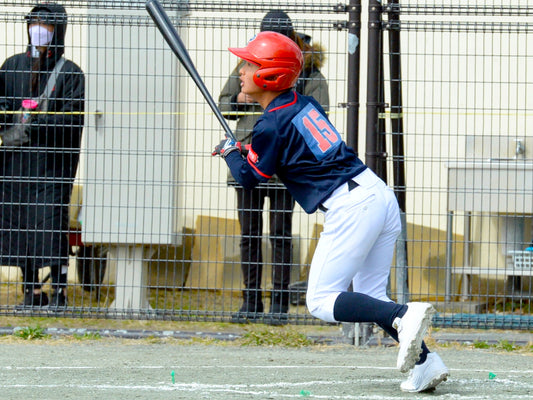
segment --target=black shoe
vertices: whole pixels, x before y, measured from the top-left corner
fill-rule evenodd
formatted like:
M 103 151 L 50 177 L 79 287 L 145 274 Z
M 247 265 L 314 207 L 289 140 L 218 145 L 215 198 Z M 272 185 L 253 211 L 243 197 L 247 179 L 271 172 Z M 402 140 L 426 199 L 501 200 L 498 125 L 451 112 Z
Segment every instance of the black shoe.
M 45 292 L 41 292 L 37 294 L 34 293 L 32 289 L 29 288 L 24 290 L 24 302 L 18 306 L 23 308 L 34 307 L 42 307 L 48 305 L 49 301 L 47 294 Z
M 60 289 L 53 292 L 51 298 L 49 305 L 50 308 L 54 308 L 56 309 L 61 308 L 65 308 L 67 305 L 66 289 L 61 288 Z
M 264 323 L 269 325 L 276 326 L 282 326 L 288 324 L 289 320 L 288 319 L 288 314 L 272 314 L 268 313 L 270 314 L 265 314 L 264 321 Z
M 263 315 L 264 308 L 262 302 L 253 304 L 245 302 L 243 304 L 238 312 L 232 315 L 231 320 L 232 323 L 242 323 L 240 324 L 246 323 L 253 322 L 263 318 L 264 314 Z
M 276 304 L 272 304 L 270 308 L 269 313 L 265 315 L 265 323 L 272 325 L 284 325 L 288 323 L 288 305 Z
M 265 315 L 265 323 L 272 325 L 284 325 L 288 323 L 288 313 L 289 307 L 288 294 L 284 293 L 280 291 L 273 291 L 271 298 L 271 302 L 270 306 L 269 313 Z

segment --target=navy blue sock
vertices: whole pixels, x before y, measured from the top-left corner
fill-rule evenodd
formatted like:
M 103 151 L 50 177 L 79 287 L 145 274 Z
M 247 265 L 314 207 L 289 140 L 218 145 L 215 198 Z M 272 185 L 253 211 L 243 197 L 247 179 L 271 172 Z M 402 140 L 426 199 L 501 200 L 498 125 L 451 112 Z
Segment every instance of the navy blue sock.
M 343 292 L 336 299 L 333 312 L 335 320 L 343 322 L 373 322 L 377 324 L 398 342 L 398 336 L 397 332 L 392 325 L 396 317 L 400 318 L 403 317 L 407 310 L 407 305 L 397 304 L 393 302 L 377 300 L 365 294 L 354 292 Z M 424 341 L 422 344 L 422 352 L 419 360 L 416 364 L 422 364 L 426 359 L 429 351 Z
M 343 322 L 374 322 L 381 326 L 382 325 L 392 327 L 393 320 L 397 317 L 402 317 L 405 313 L 407 309 L 406 305 L 397 304 L 392 302 L 379 300 L 364 294 L 355 292 L 343 292 L 336 299 L 333 312 L 335 320 Z

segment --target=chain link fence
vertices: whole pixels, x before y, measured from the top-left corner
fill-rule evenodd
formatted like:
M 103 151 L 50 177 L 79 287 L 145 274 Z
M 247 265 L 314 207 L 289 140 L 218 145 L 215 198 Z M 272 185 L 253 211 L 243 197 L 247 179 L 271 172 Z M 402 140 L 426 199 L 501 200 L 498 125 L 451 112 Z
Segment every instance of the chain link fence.
M 390 282 L 391 297 L 397 301 L 424 300 L 437 306 L 436 326 L 482 328 L 531 329 L 532 263 L 531 253 L 533 201 L 533 136 L 529 131 L 533 106 L 530 96 L 531 28 L 533 4 L 526 2 L 406 2 L 350 1 L 344 4 L 320 1 L 296 2 L 161 1 L 188 49 L 190 56 L 214 99 L 218 100 L 238 61 L 226 48 L 244 46 L 258 30 L 267 11 L 281 8 L 290 16 L 294 30 L 319 60 L 327 91 L 315 94 L 326 100 L 330 119 L 350 145 L 396 191 L 403 213 L 404 229 L 399 239 Z M 70 194 L 68 234 L 60 237 L 70 250 L 66 291 L 68 303 L 65 307 L 20 307 L 24 300 L 22 266 L 15 263 L 0 268 L 0 313 L 6 315 L 228 321 L 241 305 L 243 285 L 241 237 L 235 186 L 229 183 L 225 164 L 210 154 L 224 133 L 193 81 L 172 54 L 147 13 L 144 1 L 63 1 L 68 14 L 64 56 L 82 68 L 85 82 L 83 134 L 78 167 Z M 296 204 L 291 219 L 290 252 L 284 259 L 290 266 L 290 285 L 282 290 L 290 299 L 288 323 L 321 324 L 305 310 L 306 277 L 324 219 L 320 213 L 308 215 Z M 0 16 L 2 60 L 26 50 L 28 35 L 25 17 L 35 3 L 5 1 Z M 257 238 L 262 259 L 262 281 L 257 289 L 268 306 L 273 286 L 277 236 L 270 230 L 272 197 L 267 197 Z M 43 263 L 38 278 L 44 292 L 54 293 L 54 269 Z M 4 182 L 14 179 L 6 172 L 6 148 L 1 147 Z M 237 124 L 229 112 L 227 121 L 234 130 Z M 18 110 L 5 110 L 5 115 L 16 116 Z M 26 258 L 32 260 L 29 243 Z

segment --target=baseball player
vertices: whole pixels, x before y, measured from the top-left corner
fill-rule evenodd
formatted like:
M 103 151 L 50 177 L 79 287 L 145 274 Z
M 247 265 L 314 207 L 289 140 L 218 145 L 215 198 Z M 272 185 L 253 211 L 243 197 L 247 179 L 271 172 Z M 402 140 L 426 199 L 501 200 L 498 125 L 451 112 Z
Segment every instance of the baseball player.
M 437 353 L 430 353 L 423 340 L 435 309 L 428 303 L 396 304 L 387 297 L 386 290 L 395 243 L 400 230 L 399 208 L 393 191 L 358 158 L 353 150 L 346 145 L 318 102 L 293 90 L 302 66 L 302 54 L 298 46 L 284 35 L 267 31 L 256 35 L 245 48 L 232 48 L 228 50 L 246 62 L 240 70 L 241 90 L 260 104 L 265 111 L 254 126 L 251 146 L 245 159 L 241 154 L 239 144 L 230 139 L 224 139 L 215 148 L 212 155 L 220 155 L 226 162 L 234 178 L 245 188 L 251 189 L 261 182 L 266 182 L 275 174 L 281 179 L 295 199 L 308 214 L 320 209 L 325 215 L 324 230 L 320 237 L 311 265 L 306 299 L 308 309 L 313 316 L 329 322 L 375 322 L 400 343 L 396 367 L 402 372 L 410 372 L 408 379 L 400 384 L 403 391 L 419 392 L 433 389 L 450 375 L 448 370 Z M 346 290 L 353 283 L 353 293 Z

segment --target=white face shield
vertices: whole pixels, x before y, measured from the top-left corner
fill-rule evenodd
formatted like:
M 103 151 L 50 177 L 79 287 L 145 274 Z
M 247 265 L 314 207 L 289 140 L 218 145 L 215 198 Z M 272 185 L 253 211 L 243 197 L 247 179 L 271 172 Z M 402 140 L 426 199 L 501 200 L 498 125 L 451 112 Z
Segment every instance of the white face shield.
M 40 25 L 34 25 L 29 28 L 30 41 L 33 46 L 47 46 L 52 40 L 53 36 L 53 32 L 48 31 L 47 29 Z

